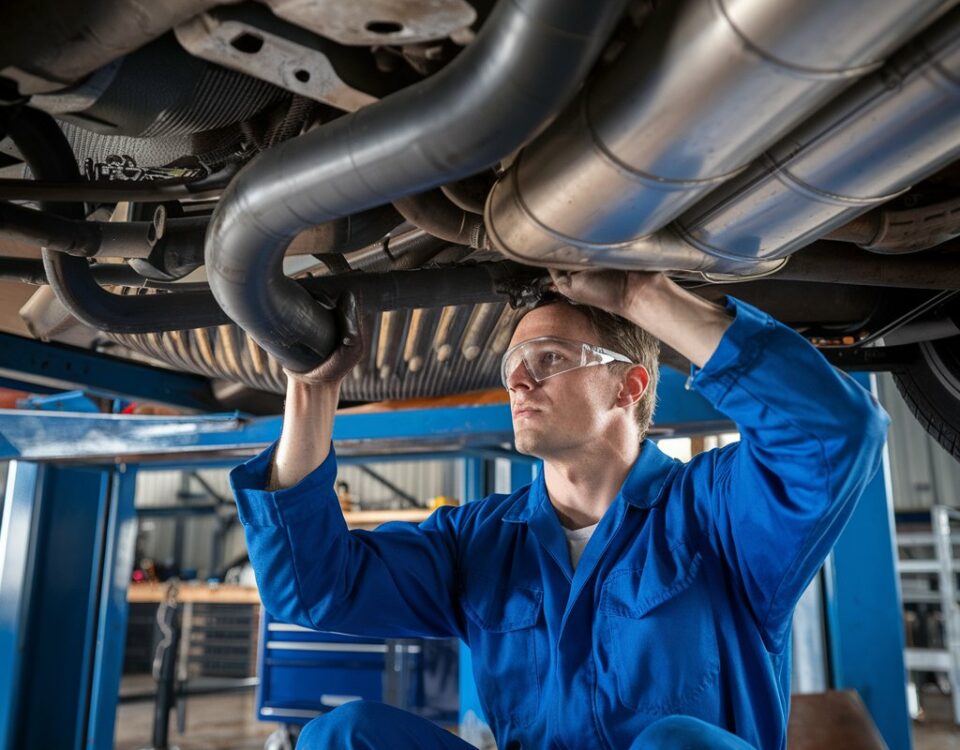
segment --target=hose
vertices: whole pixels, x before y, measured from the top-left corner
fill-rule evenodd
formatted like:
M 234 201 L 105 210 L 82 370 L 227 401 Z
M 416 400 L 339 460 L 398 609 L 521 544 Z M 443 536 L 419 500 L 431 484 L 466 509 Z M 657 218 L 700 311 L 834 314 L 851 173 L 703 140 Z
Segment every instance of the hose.
M 86 258 L 97 257 L 146 258 L 166 244 L 176 245 L 180 255 L 187 255 L 190 248 L 197 248 L 193 255 L 202 260 L 202 247 L 206 221 L 201 218 L 167 219 L 159 209 L 155 221 L 108 222 L 68 219 L 47 211 L 39 211 L 8 203 L 0 203 L 0 236 L 43 247 L 50 250 Z
M 86 222 L 81 203 L 43 202 L 41 212 L 10 204 L 0 204 L 0 232 L 6 223 L 8 232 L 26 240 L 43 243 L 43 274 L 31 265 L 3 263 L 0 274 L 30 283 L 49 283 L 59 299 L 72 315 L 87 325 L 109 333 L 136 334 L 203 328 L 230 322 L 209 290 L 176 291 L 175 304 L 168 295 L 117 295 L 102 288 L 98 282 L 99 272 L 88 264 L 86 257 L 101 255 L 136 258 L 148 257 L 155 249 L 149 244 L 164 241 L 149 232 L 151 222 Z M 46 113 L 24 108 L 9 124 L 9 134 L 38 179 L 68 183 L 81 180 L 73 154 L 57 123 Z M 342 217 L 316 228 L 318 232 L 310 238 L 317 253 L 342 252 L 368 243 L 371 237 L 378 239 L 403 220 L 389 204 L 352 216 Z M 166 221 L 172 250 L 181 253 L 195 247 L 200 250 L 205 227 L 204 219 L 191 218 Z M 125 272 L 123 283 L 136 281 Z M 20 234 L 14 232 L 10 222 L 18 225 Z M 104 271 L 106 280 L 112 272 Z
M 177 294 L 176 303 L 172 305 L 167 295 L 122 296 L 113 294 L 100 287 L 86 259 L 44 248 L 42 254 L 45 276 L 58 298 L 71 313 L 86 325 L 111 333 L 148 333 L 219 325 L 229 321 L 211 294 L 204 292 L 185 292 Z M 62 181 L 80 181 L 74 156 L 61 130 L 48 114 L 24 108 L 9 124 L 9 135 L 38 179 Z M 74 221 L 84 221 L 82 203 L 43 203 L 43 210 Z

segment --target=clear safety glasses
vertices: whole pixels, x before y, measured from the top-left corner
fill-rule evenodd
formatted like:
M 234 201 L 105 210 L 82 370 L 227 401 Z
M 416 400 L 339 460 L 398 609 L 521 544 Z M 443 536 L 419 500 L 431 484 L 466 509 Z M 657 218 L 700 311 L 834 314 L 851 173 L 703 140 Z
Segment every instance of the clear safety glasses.
M 508 380 L 510 376 L 522 362 L 531 378 L 538 383 L 555 376 L 579 368 L 616 362 L 633 363 L 629 358 L 616 352 L 598 346 L 557 337 L 547 336 L 524 341 L 509 349 L 503 356 L 501 363 L 501 379 L 505 388 L 509 389 Z

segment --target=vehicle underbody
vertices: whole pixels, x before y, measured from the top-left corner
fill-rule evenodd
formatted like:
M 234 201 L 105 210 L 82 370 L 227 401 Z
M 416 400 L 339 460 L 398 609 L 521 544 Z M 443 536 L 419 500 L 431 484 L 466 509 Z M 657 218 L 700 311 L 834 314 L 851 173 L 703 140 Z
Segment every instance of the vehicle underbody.
M 651 0 L 504 0 L 219 2 L 215 0 L 13 0 L 0 35 L 0 330 L 111 353 L 210 378 L 223 405 L 255 412 L 276 409 L 284 370 L 305 371 L 319 364 L 337 345 L 335 302 L 344 290 L 356 292 L 375 319 L 365 359 L 344 384 L 343 397 L 352 402 L 442 395 L 496 387 L 499 361 L 523 308 L 538 299 L 550 268 L 662 271 L 710 300 L 732 293 L 795 327 L 839 367 L 892 373 L 918 419 L 945 448 L 960 459 L 960 49 L 960 8 L 948 1 Z M 682 368 L 683 359 L 667 350 L 663 363 Z

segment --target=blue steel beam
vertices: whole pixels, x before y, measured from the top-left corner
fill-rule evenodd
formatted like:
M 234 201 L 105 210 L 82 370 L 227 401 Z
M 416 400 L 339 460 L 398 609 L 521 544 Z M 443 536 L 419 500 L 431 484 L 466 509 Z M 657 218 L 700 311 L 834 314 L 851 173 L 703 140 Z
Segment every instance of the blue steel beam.
M 29 393 L 48 394 L 60 393 L 63 389 L 57 389 L 6 377 L 0 377 L 0 388 L 8 389 L 16 391 L 24 391 Z
M 127 400 L 156 402 L 204 411 L 217 407 L 208 380 L 200 376 L 161 369 L 67 345 L 56 343 L 47 343 L 6 333 L 0 333 L 0 377 L 28 390 L 37 387 L 44 389 L 67 390 L 82 389 L 99 396 L 122 398 Z
M 15 507 L 4 520 L 0 565 L 3 577 L 3 613 L 0 629 L 0 749 L 39 748 L 81 750 L 88 727 L 90 689 L 94 672 L 101 579 L 110 501 L 110 470 L 102 467 L 70 467 L 16 463 L 8 480 L 7 500 Z M 6 577 L 11 565 L 13 576 Z
M 279 436 L 281 421 L 280 417 L 245 420 L 234 414 L 184 417 L 96 414 L 73 414 L 0 410 L 0 459 L 63 460 L 97 461 L 110 460 L 142 461 L 154 457 L 170 458 L 177 454 L 186 460 L 230 452 L 248 454 L 271 443 Z M 452 451 L 469 445 L 496 445 L 513 440 L 509 409 L 502 405 L 415 410 L 403 412 L 346 414 L 337 417 L 334 438 L 338 452 L 369 455 L 379 452 L 390 453 L 399 450 L 409 454 L 411 447 Z
M 18 410 L 0 410 L 0 460 L 22 458 L 34 460 L 146 460 L 152 456 L 169 458 L 176 453 L 187 459 L 231 451 L 248 454 L 273 442 L 280 434 L 281 418 L 242 419 L 235 414 L 186 417 L 163 417 L 134 415 L 37 413 Z M 369 455 L 379 452 L 389 453 L 398 450 L 409 453 L 411 447 L 452 451 L 472 445 L 497 445 L 513 440 L 509 409 L 503 405 L 414 410 L 404 412 L 345 414 L 337 417 L 334 439 L 339 452 Z
M 0 410 L 0 460 L 20 459 L 39 460 L 76 460 L 111 461 L 128 456 L 210 450 L 212 445 L 246 446 L 250 440 L 266 440 L 266 434 L 246 429 L 244 424 L 235 414 L 210 416 L 164 417 L 129 415 L 34 412 L 23 410 Z
M 138 461 L 175 456 L 194 459 L 226 453 L 249 454 L 277 440 L 281 425 L 280 417 L 243 419 L 237 414 L 166 417 L 133 415 L 34 413 L 18 410 L 0 410 L 0 460 L 21 458 L 33 460 Z M 447 453 L 466 449 L 510 446 L 513 438 L 511 412 L 506 404 L 435 408 L 371 413 L 348 413 L 337 416 L 333 437 L 339 454 L 371 456 L 418 450 Z M 683 376 L 664 370 L 656 425 L 660 434 L 683 434 L 714 433 L 732 429 L 732 424 L 696 393 L 683 390 Z
M 337 461 L 339 466 L 362 464 L 371 464 L 376 465 L 388 463 L 442 460 L 472 455 L 477 456 L 506 458 L 512 460 L 518 455 L 505 448 L 488 449 L 484 448 L 466 448 L 458 450 L 428 450 L 367 454 L 343 452 L 343 447 L 341 443 L 338 447 Z M 170 460 L 165 459 L 151 460 L 142 467 L 151 471 L 157 470 L 204 469 L 231 469 L 250 455 L 251 451 L 245 451 L 242 455 L 222 456 L 206 453 L 193 457 L 187 457 Z
M 89 690 L 91 684 L 104 535 L 108 508 L 109 472 L 100 468 L 71 468 L 45 465 L 43 469 L 42 499 L 31 611 L 25 646 L 25 663 L 29 666 L 22 682 L 22 703 L 18 723 L 19 747 L 54 747 L 66 750 L 81 750 L 87 722 Z M 50 701 L 51 689 L 55 684 L 56 701 Z
M 82 390 L 73 390 L 54 394 L 32 395 L 18 401 L 17 405 L 19 409 L 42 411 L 97 413 L 101 412 L 99 405 L 95 402 Z

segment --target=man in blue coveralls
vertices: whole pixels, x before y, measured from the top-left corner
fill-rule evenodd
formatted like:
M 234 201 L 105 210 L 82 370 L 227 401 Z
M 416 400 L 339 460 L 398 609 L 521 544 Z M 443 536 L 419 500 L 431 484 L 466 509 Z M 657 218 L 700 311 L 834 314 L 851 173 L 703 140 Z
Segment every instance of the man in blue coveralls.
M 333 487 L 337 471 L 330 438 L 341 380 L 358 360 L 363 337 L 354 305 L 344 312 L 347 345 L 312 373 L 290 378 L 282 434 L 278 444 L 233 471 L 232 481 L 264 605 L 276 618 L 318 629 L 374 636 L 460 637 L 471 649 L 480 702 L 501 749 L 785 748 L 789 700 L 790 626 L 795 603 L 833 545 L 880 460 L 888 419 L 871 395 L 833 367 L 799 335 L 747 304 L 731 299 L 723 307 L 694 296 L 659 274 L 592 271 L 554 276 L 561 300 L 536 308 L 521 319 L 503 362 L 518 450 L 543 459 L 543 470 L 529 487 L 455 508 L 441 507 L 423 524 L 389 523 L 374 531 L 347 531 Z M 738 424 L 742 441 L 682 463 L 665 456 L 645 435 L 655 402 L 657 339 L 693 363 L 692 386 Z M 300 748 L 469 748 L 462 740 L 415 716 L 378 703 L 356 701 L 306 725 Z

